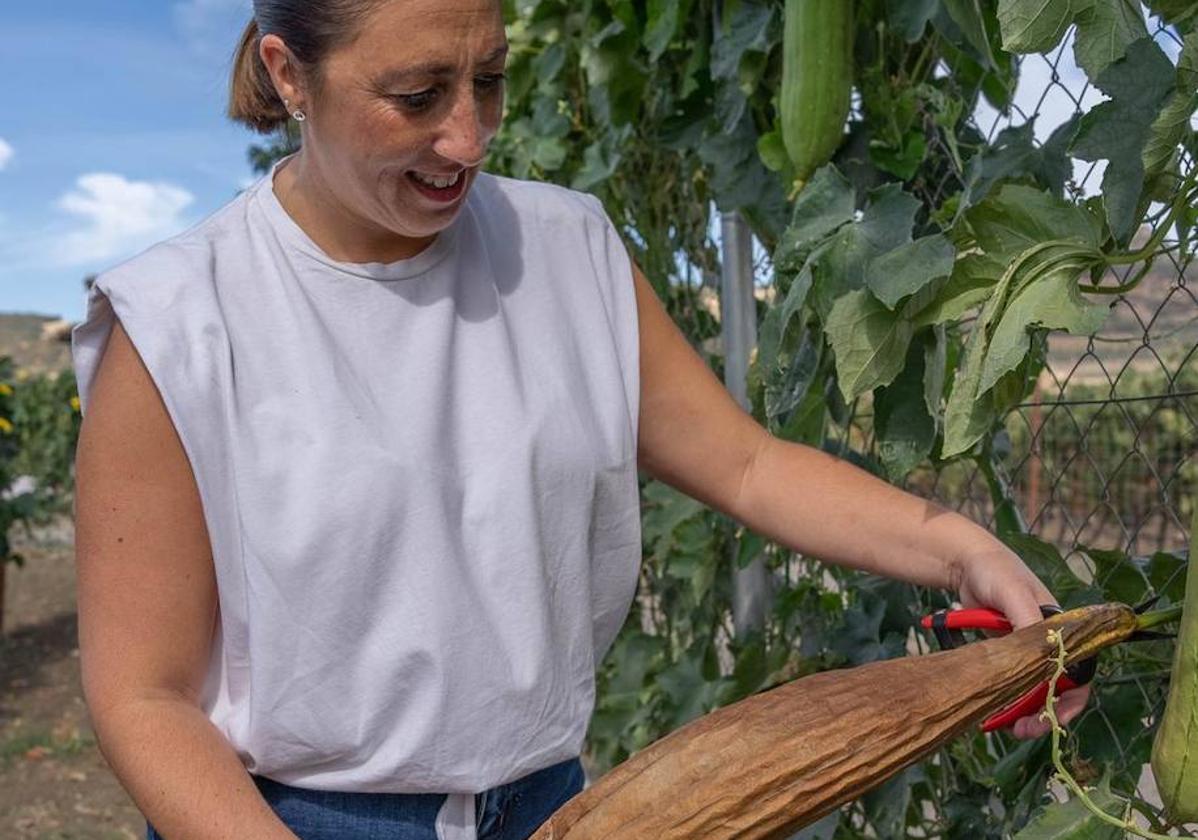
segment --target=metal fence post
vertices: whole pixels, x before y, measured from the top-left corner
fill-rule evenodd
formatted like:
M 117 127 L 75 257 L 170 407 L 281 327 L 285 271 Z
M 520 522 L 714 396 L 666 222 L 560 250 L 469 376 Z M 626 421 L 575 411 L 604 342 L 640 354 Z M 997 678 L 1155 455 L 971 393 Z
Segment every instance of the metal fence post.
M 750 410 L 747 388 L 747 375 L 750 355 L 756 343 L 756 320 L 751 233 L 745 220 L 736 212 L 726 212 L 721 215 L 722 267 L 720 309 L 726 388 L 743 408 Z M 762 558 L 758 555 L 746 568 L 734 571 L 733 619 L 737 635 L 763 628 L 769 605 L 768 575 Z M 731 560 L 734 570 L 739 549 L 733 545 Z

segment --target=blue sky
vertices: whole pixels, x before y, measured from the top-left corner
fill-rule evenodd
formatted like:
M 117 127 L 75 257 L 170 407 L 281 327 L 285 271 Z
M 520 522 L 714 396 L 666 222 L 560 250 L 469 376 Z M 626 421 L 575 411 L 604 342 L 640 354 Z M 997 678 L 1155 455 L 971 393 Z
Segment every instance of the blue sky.
M 0 311 L 32 312 L 80 320 L 84 310 L 83 276 L 117 263 L 161 239 L 195 223 L 228 202 L 252 177 L 245 150 L 260 138 L 223 117 L 230 55 L 250 13 L 250 0 L 129 0 L 103 3 L 59 0 L 48 3 L 5 3 L 0 15 L 0 264 Z

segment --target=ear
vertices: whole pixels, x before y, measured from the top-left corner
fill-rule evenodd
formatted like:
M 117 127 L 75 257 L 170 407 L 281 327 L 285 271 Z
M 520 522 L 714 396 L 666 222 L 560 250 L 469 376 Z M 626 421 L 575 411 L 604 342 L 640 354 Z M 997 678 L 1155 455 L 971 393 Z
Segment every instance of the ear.
M 305 92 L 298 62 L 290 50 L 279 36 L 274 34 L 267 34 L 261 38 L 259 46 L 259 55 L 270 76 L 281 99 L 291 103 L 293 107 L 299 107 L 304 101 Z

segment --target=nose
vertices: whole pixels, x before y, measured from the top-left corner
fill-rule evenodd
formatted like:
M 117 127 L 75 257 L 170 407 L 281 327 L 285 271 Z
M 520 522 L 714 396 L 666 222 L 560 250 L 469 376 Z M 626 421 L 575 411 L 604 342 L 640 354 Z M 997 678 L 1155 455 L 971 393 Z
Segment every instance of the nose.
M 488 146 L 498 127 L 488 123 L 487 114 L 491 107 L 476 96 L 471 84 L 459 85 L 459 91 L 440 128 L 438 140 L 434 143 L 434 149 L 442 158 L 456 162 L 465 168 L 475 167 L 481 163 L 486 154 Z

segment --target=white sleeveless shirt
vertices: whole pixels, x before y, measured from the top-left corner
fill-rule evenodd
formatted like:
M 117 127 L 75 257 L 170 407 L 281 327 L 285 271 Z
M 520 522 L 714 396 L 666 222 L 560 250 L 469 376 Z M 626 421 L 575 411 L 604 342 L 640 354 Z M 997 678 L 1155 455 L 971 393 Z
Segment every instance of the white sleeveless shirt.
M 86 319 L 73 330 L 72 350 L 83 410 L 116 314 L 156 383 L 191 464 L 200 492 L 218 584 L 220 615 L 201 707 L 252 772 L 304 788 L 368 792 L 479 793 L 580 754 L 594 701 L 594 675 L 633 602 L 641 554 L 636 458 L 639 385 L 638 322 L 629 255 L 596 198 L 560 187 L 479 173 L 455 222 L 421 254 L 392 264 L 349 264 L 331 260 L 287 214 L 272 190 L 273 171 L 201 224 L 98 276 L 90 292 Z

